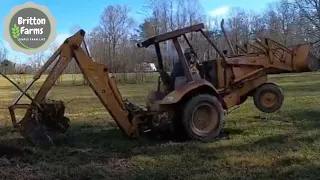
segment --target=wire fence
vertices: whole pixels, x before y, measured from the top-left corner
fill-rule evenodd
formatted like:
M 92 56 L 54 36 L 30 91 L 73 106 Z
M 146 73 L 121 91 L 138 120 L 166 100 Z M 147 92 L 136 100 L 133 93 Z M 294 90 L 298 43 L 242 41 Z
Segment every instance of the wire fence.
M 137 73 L 120 73 L 112 74 L 115 76 L 117 84 L 132 84 L 145 83 L 149 83 L 156 82 L 158 78 L 159 74 L 156 72 L 141 72 Z M 88 85 L 83 75 L 81 74 L 62 74 L 55 83 L 56 86 L 77 86 Z M 11 74 L 7 76 L 21 87 L 24 87 L 28 82 L 32 80 L 33 76 L 32 74 Z M 47 77 L 47 75 L 42 75 L 40 79 L 37 82 L 37 84 L 42 84 L 45 80 Z M 8 85 L 10 84 L 4 81 L 0 81 L 2 85 Z M 5 83 L 7 84 L 2 84 Z
M 144 73 L 120 73 L 112 74 L 115 76 L 116 80 L 117 83 L 122 84 L 127 84 L 146 83 L 154 82 L 157 80 L 158 74 L 159 73 L 153 72 L 148 72 Z M 87 85 L 87 83 L 83 75 L 81 74 L 62 74 L 64 75 L 60 76 L 56 83 L 56 85 Z

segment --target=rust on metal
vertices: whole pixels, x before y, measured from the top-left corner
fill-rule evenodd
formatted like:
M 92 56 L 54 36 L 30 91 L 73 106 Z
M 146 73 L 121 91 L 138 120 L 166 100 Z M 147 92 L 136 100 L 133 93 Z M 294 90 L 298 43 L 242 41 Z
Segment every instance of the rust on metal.
M 224 28 L 224 20 L 223 18 L 220 24 L 221 29 L 224 35 L 225 39 L 226 40 L 228 45 L 230 49 L 232 54 L 231 53 L 232 56 L 236 55 L 233 47 L 228 37 Z

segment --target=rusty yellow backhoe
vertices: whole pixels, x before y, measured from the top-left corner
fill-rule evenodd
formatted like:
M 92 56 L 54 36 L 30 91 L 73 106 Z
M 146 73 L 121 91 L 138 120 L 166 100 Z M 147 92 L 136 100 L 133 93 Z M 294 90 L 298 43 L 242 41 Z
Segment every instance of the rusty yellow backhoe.
M 66 132 L 70 125 L 69 118 L 64 116 L 65 104 L 61 101 L 46 100 L 46 95 L 72 59 L 75 59 L 89 85 L 109 113 L 123 132 L 129 136 L 138 136 L 150 132 L 158 133 L 163 132 L 176 132 L 183 133 L 188 137 L 195 140 L 210 141 L 216 138 L 221 131 L 224 119 L 224 111 L 243 103 L 248 96 L 253 96 L 256 107 L 263 112 L 270 113 L 277 111 L 281 106 L 284 98 L 281 88 L 275 84 L 267 82 L 267 74 L 272 73 L 304 72 L 311 71 L 310 64 L 318 69 L 318 58 L 311 54 L 311 43 L 287 47 L 269 39 L 263 41 L 257 40 L 256 45 L 252 44 L 240 47 L 243 51 L 229 55 L 223 54 L 211 40 L 204 29 L 203 23 L 155 36 L 137 44 L 138 48 L 147 48 L 154 45 L 157 56 L 159 77 L 157 89 L 150 92 L 147 98 L 146 108 L 141 108 L 122 98 L 114 79 L 107 66 L 94 61 L 84 40 L 85 31 L 81 30 L 65 40 L 65 41 L 39 71 L 25 89 L 20 89 L 21 93 L 9 108 L 13 124 L 21 133 L 25 137 L 34 144 L 43 147 L 49 147 L 53 144 L 52 140 L 53 134 Z M 187 37 L 187 33 L 201 33 L 221 57 L 213 60 L 207 60 L 200 63 L 197 58 L 189 63 L 184 55 L 180 44 L 182 40 L 189 46 L 193 54 L 197 55 Z M 160 42 L 171 40 L 179 57 L 179 61 L 185 76 L 178 77 L 173 83 L 169 74 L 164 70 L 161 53 Z M 55 63 L 35 97 L 28 95 L 27 91 L 34 83 L 53 62 Z M 20 121 L 16 119 L 14 110 L 18 108 L 28 109 L 25 115 Z M 24 94 L 31 100 L 31 104 L 19 104 L 20 99 Z

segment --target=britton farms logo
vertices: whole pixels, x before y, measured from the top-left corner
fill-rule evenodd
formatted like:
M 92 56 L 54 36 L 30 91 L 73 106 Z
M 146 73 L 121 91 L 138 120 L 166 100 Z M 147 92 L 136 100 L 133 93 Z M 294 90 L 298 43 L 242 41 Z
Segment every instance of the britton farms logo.
M 43 51 L 47 50 L 56 37 L 56 20 L 52 15 L 47 7 L 36 4 L 32 2 L 28 2 L 18 6 L 13 7 L 10 12 L 8 16 L 4 20 L 4 36 L 5 40 L 9 42 L 9 44 L 13 50 L 24 53 L 30 55 Z

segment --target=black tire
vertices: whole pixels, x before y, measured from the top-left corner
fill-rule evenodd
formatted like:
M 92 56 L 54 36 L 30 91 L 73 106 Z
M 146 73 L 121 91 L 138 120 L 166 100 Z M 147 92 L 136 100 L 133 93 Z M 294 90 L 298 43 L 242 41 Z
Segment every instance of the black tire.
M 257 88 L 254 93 L 253 98 L 255 106 L 261 111 L 267 113 L 272 113 L 278 111 L 282 106 L 284 98 L 284 95 L 282 89 L 278 86 L 274 84 L 270 83 L 266 83 Z
M 220 133 L 223 126 L 224 114 L 221 104 L 216 97 L 206 94 L 201 94 L 194 97 L 189 100 L 186 104 L 184 108 L 183 113 L 182 123 L 185 131 L 192 140 L 198 140 L 206 142 L 214 140 Z M 211 116 L 205 116 L 205 120 L 207 124 L 204 125 L 204 130 L 200 129 L 195 125 L 195 121 L 200 119 L 196 117 L 197 113 L 201 112 L 201 108 L 205 108 L 202 110 L 212 110 L 206 114 Z M 201 120 L 196 124 L 201 126 Z

